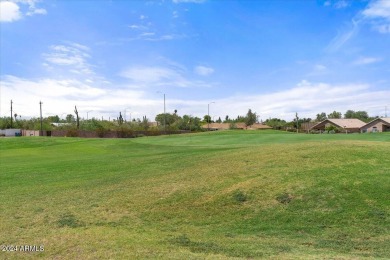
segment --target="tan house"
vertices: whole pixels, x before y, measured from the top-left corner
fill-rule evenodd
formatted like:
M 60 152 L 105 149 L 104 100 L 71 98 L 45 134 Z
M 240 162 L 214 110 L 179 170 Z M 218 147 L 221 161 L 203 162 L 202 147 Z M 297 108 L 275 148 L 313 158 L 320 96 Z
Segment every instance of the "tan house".
M 361 126 L 361 131 L 362 133 L 371 132 L 386 132 L 390 131 L 390 118 L 376 118 L 362 127 Z
M 358 119 L 327 119 L 311 127 L 311 130 L 317 130 L 324 131 L 327 127 L 332 126 L 334 126 L 340 130 L 349 133 L 358 133 L 362 130 L 360 130 L 365 124 L 364 122 Z

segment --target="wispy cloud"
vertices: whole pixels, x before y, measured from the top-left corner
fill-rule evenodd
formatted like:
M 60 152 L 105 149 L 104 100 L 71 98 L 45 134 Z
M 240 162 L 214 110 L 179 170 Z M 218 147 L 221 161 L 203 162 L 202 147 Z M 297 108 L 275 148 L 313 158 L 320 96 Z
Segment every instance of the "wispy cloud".
M 359 27 L 363 25 L 370 24 L 374 30 L 384 34 L 390 33 L 390 0 L 372 0 L 367 6 L 364 10 L 356 14 L 349 24 L 347 28 L 339 32 L 337 36 L 333 38 L 331 42 L 328 45 L 325 50 L 328 52 L 333 52 L 337 51 L 341 48 L 355 36 L 356 36 L 359 31 Z M 345 1 L 338 1 L 333 5 L 343 7 L 347 4 L 348 7 L 349 3 Z M 331 5 L 331 1 L 327 1 L 324 5 Z
M 361 57 L 359 58 L 353 62 L 353 65 L 366 65 L 376 63 L 382 61 L 382 59 L 381 58 L 369 57 Z
M 297 111 L 300 117 L 309 117 L 313 118 L 318 112 L 330 112 L 334 110 L 344 112 L 349 109 L 368 111 L 370 115 L 381 115 L 382 110 L 378 108 L 378 104 L 388 104 L 388 100 L 387 96 L 390 96 L 390 90 L 374 91 L 369 84 L 344 84 L 336 85 L 324 83 L 314 83 L 303 80 L 293 88 L 261 95 L 245 95 L 235 96 L 224 99 L 216 99 L 213 108 L 213 115 L 224 117 L 226 115 L 244 115 L 249 108 L 258 113 L 263 120 L 272 117 L 277 117 L 291 120 Z
M 349 6 L 349 3 L 348 2 L 344 0 L 339 0 L 341 1 L 337 1 L 334 5 L 335 8 L 337 9 L 341 9 L 345 8 Z
M 148 30 L 148 27 L 144 25 L 134 24 L 127 26 L 131 29 L 136 30 Z
M 133 86 L 146 87 L 152 88 L 165 86 L 166 87 L 177 87 L 181 88 L 196 87 L 209 87 L 213 85 L 196 79 L 192 79 L 187 76 L 187 71 L 181 66 L 134 66 L 125 69 L 121 71 L 119 75 L 130 80 Z
M 328 0 L 329 1 L 325 1 L 323 5 L 327 7 L 333 7 L 337 9 L 343 9 L 351 5 L 350 4 L 348 1 L 344 0 L 338 0 L 334 1 Z
M 92 86 L 84 82 L 72 79 L 58 80 L 47 78 L 33 80 L 8 75 L 2 77 L 0 82 L 2 90 L 1 101 L 1 111 L 7 111 L 9 99 L 13 99 L 16 105 L 13 109 L 23 116 L 36 117 L 39 113 L 38 103 L 42 99 L 44 111 L 44 116 L 55 114 L 59 115 L 73 113 L 74 104 L 78 107 L 80 112 L 86 116 L 86 111 L 93 110 L 89 113 L 90 117 L 117 117 L 119 113 L 131 104 L 131 110 L 133 117 L 147 115 L 152 121 L 155 115 L 162 112 L 162 103 L 161 98 L 150 94 L 146 90 L 130 89 L 123 87 L 110 90 Z M 330 112 L 334 110 L 344 112 L 349 109 L 358 110 L 367 110 L 371 116 L 383 115 L 383 107 L 389 104 L 390 90 L 376 90 L 367 84 L 345 84 L 335 85 L 302 81 L 292 88 L 281 91 L 255 95 L 237 95 L 225 98 L 213 99 L 215 103 L 210 110 L 210 115 L 223 118 L 227 115 L 234 117 L 245 114 L 249 108 L 258 113 L 263 121 L 271 116 L 289 120 L 293 119 L 296 111 L 302 117 L 313 117 L 320 112 Z M 167 98 L 167 110 L 179 109 L 180 114 L 190 114 L 201 117 L 207 113 L 207 104 L 211 100 L 181 99 Z M 152 77 L 153 82 L 177 76 L 176 74 L 166 70 L 156 69 L 155 71 L 143 72 L 143 76 L 135 79 L 141 81 L 151 81 L 148 76 Z
M 160 67 L 132 67 L 126 69 L 120 73 L 121 76 L 127 78 L 136 83 L 151 84 L 158 83 L 159 85 L 163 85 L 183 80 L 182 76 L 176 71 L 172 69 L 168 68 Z
M 38 116 L 38 102 L 43 101 L 43 112 L 44 116 L 55 114 L 68 114 L 72 113 L 75 104 L 81 113 L 90 110 L 94 110 L 88 115 L 101 117 L 103 114 L 108 120 L 108 117 L 117 115 L 129 102 L 138 107 L 138 111 L 151 112 L 147 106 L 157 110 L 157 101 L 154 107 L 153 103 L 145 97 L 143 91 L 118 88 L 110 90 L 94 87 L 79 80 L 71 79 L 58 80 L 49 78 L 45 78 L 33 80 L 8 75 L 1 77 L 1 85 L 4 95 L 1 96 L 1 109 L 8 109 L 2 105 L 5 104 L 5 100 L 13 99 L 15 102 L 15 111 L 24 116 L 31 117 Z
M 172 0 L 172 2 L 176 4 L 183 3 L 194 3 L 198 4 L 206 2 L 206 0 Z
M 358 33 L 359 27 L 359 21 L 352 20 L 350 26 L 349 24 L 349 28 L 343 31 L 339 32 L 337 36 L 333 38 L 326 48 L 324 49 L 328 52 L 334 52 L 338 50 L 343 46 L 353 37 Z
M 90 49 L 86 46 L 76 43 L 70 43 L 66 45 L 53 45 L 49 47 L 49 52 L 42 54 L 46 62 L 47 66 L 59 66 L 66 67 L 72 72 L 78 74 L 93 74 L 92 66 L 87 61 L 90 57 L 89 53 Z
M 210 75 L 214 73 L 214 69 L 210 67 L 202 66 L 197 66 L 194 68 L 194 72 L 199 75 L 202 76 L 206 76 Z

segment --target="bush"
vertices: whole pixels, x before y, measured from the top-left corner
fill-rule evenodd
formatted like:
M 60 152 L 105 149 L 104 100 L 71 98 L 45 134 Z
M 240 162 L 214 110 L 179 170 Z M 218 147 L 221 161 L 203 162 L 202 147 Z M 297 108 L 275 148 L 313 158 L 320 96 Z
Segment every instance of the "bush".
M 340 131 L 337 127 L 333 125 L 328 125 L 330 126 L 325 127 L 325 131 L 326 131 L 330 134 L 339 133 Z
M 103 138 L 108 131 L 102 127 L 100 127 L 96 129 L 97 136 L 101 138 Z
M 66 134 L 67 137 L 78 137 L 78 133 L 77 129 L 69 129 Z
M 120 138 L 133 138 L 134 136 L 133 131 L 127 128 L 120 128 L 117 132 L 117 137 Z

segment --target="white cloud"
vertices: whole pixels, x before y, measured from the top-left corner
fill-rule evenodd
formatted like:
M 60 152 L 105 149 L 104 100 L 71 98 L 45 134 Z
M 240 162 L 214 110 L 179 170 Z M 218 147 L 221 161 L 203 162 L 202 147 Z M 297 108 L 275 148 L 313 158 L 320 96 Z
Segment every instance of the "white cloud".
M 343 9 L 351 5 L 350 4 L 349 2 L 345 0 L 341 0 L 335 1 L 332 3 L 332 1 L 328 0 L 329 1 L 325 1 L 323 5 L 327 7 L 333 7 L 337 9 Z
M 159 102 L 154 101 L 146 98 L 143 91 L 138 91 L 121 88 L 109 90 L 103 88 L 93 87 L 86 83 L 75 79 L 57 80 L 48 78 L 40 79 L 25 79 L 9 75 L 2 77 L 0 85 L 2 89 L 1 102 L 1 111 L 9 111 L 8 103 L 11 98 L 14 102 L 14 111 L 25 117 L 39 117 L 39 101 L 43 101 L 43 115 L 46 116 L 56 114 L 63 118 L 68 114 L 73 114 L 74 105 L 77 105 L 78 109 L 82 116 L 86 117 L 86 111 L 93 110 L 89 113 L 89 117 L 99 117 L 104 116 L 107 120 L 110 115 L 112 118 L 118 116 L 119 112 L 131 103 L 136 116 L 142 112 L 150 114 L 152 110 L 158 110 Z
M 40 8 L 36 8 L 34 9 L 33 9 L 26 13 L 26 15 L 31 16 L 36 15 L 34 14 L 46 15 L 47 13 L 46 9 Z
M 362 13 L 365 17 L 372 18 L 383 18 L 389 20 L 390 20 L 390 1 L 386 0 L 379 0 L 375 1 L 372 1 L 371 4 L 369 4 L 368 8 L 363 11 Z
M 379 62 L 383 59 L 380 58 L 370 57 L 362 57 L 358 59 L 353 62 L 354 65 L 366 65 Z
M 337 9 L 341 9 L 345 8 L 349 6 L 349 3 L 348 2 L 344 0 L 339 0 L 341 1 L 337 1 L 334 5 L 335 8 Z
M 212 74 L 213 72 L 214 74 L 214 69 L 210 67 L 201 66 L 197 66 L 194 68 L 194 72 L 199 75 L 202 76 L 207 76 Z
M 147 30 L 148 28 L 147 26 L 134 24 L 133 25 L 129 25 L 128 27 L 133 30 Z
M 390 33 L 390 23 L 388 24 L 377 25 L 373 27 L 374 29 L 383 34 Z
M 50 52 L 43 54 L 46 64 L 53 66 L 59 66 L 66 67 L 72 72 L 78 74 L 93 74 L 92 67 L 86 60 L 90 58 L 89 51 L 89 47 L 76 43 L 70 43 L 66 45 L 53 45 L 49 47 Z
M 20 11 L 19 6 L 15 3 L 8 1 L 1 1 L 0 4 L 0 22 L 12 22 L 21 19 L 22 15 Z
M 358 33 L 359 27 L 359 21 L 352 20 L 351 27 L 352 28 L 348 28 L 346 31 L 342 32 L 339 32 L 337 36 L 333 38 L 331 42 L 328 45 L 325 50 L 329 52 L 334 52 L 338 50 L 343 46 L 352 38 Z
M 386 33 L 390 33 L 390 1 L 386 0 L 378 0 L 376 1 L 372 1 L 368 6 L 362 13 L 363 17 L 367 20 L 371 21 L 372 25 L 372 28 L 377 31 L 384 34 Z
M 167 87 L 190 88 L 210 87 L 216 84 L 192 78 L 194 75 L 183 65 L 165 58 L 163 57 L 157 57 L 154 62 L 155 66 L 130 66 L 122 70 L 119 74 L 122 77 L 129 79 L 133 86 L 145 88 L 152 88 L 164 86 Z M 199 72 L 205 75 L 212 73 L 213 69 L 206 67 L 198 68 Z
M 179 79 L 183 79 L 179 73 L 172 69 L 161 67 L 132 67 L 125 70 L 120 73 L 121 76 L 129 79 L 137 83 L 145 83 L 149 84 L 156 83 L 162 84 L 165 82 L 171 82 L 176 81 Z
M 366 84 L 346 84 L 334 85 L 323 83 L 314 83 L 306 81 L 302 81 L 295 86 L 287 90 L 270 92 L 265 94 L 253 95 L 237 95 L 224 98 L 208 100 L 197 100 L 189 98 L 185 99 L 172 99 L 168 93 L 166 97 L 167 111 L 178 109 L 180 115 L 187 114 L 202 117 L 207 113 L 207 104 L 214 100 L 216 102 L 210 106 L 210 116 L 223 118 L 228 114 L 231 118 L 240 115 L 245 115 L 249 108 L 258 113 L 263 121 L 271 116 L 289 120 L 293 119 L 296 111 L 300 117 L 309 117 L 314 118 L 317 113 L 324 112 L 328 113 L 334 110 L 344 113 L 347 109 L 360 110 L 366 110 L 371 116 L 382 115 L 384 106 L 389 104 L 390 90 L 376 90 Z M 48 78 L 42 79 L 25 79 L 12 76 L 5 76 L 1 78 L 2 93 L 0 102 L 2 114 L 9 110 L 9 100 L 14 100 L 14 111 L 25 117 L 37 117 L 39 113 L 39 101 L 43 102 L 44 116 L 56 114 L 63 117 L 72 112 L 76 104 L 82 116 L 86 117 L 86 111 L 91 111 L 89 117 L 116 118 L 126 107 L 128 114 L 132 112 L 132 117 L 141 117 L 145 114 L 149 119 L 154 120 L 155 115 L 163 111 L 163 101 L 160 95 L 142 90 L 129 89 L 126 85 L 112 89 L 101 88 L 89 85 L 89 81 L 81 81 L 73 79 L 57 80 Z M 157 70 L 161 77 L 169 77 L 170 73 Z
M 10 1 L 0 1 L 0 22 L 11 22 L 16 21 L 22 18 L 24 13 L 27 16 L 32 16 L 37 14 L 42 15 L 46 15 L 47 13 L 46 9 L 41 8 L 37 8 L 35 4 L 39 2 L 39 0 L 12 0 Z M 27 9 L 28 10 L 21 10 L 26 8 L 23 7 L 27 7 Z
M 330 112 L 334 110 L 344 112 L 349 109 L 360 110 L 367 110 L 370 115 L 380 115 L 381 110 L 370 109 L 373 107 L 378 107 L 379 103 L 384 105 L 389 103 L 387 96 L 390 96 L 390 90 L 376 91 L 366 84 L 348 84 L 334 85 L 323 83 L 313 83 L 306 81 L 302 81 L 293 88 L 282 91 L 260 95 L 248 96 L 243 95 L 230 97 L 229 98 L 212 100 L 216 102 L 213 106 L 213 115 L 223 117 L 227 115 L 234 117 L 238 115 L 244 115 L 249 108 L 258 113 L 263 120 L 272 117 L 277 117 L 291 121 L 297 111 L 300 117 L 309 117 L 313 118 L 318 113 L 323 111 Z

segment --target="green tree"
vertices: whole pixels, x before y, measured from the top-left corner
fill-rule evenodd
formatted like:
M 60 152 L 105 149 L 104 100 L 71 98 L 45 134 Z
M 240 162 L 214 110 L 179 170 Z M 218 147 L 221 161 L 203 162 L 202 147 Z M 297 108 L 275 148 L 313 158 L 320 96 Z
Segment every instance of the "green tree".
M 272 118 L 265 120 L 265 124 L 273 128 L 274 129 L 280 130 L 281 129 L 286 125 L 286 121 L 278 118 L 273 118 L 271 119 Z
M 341 112 L 339 112 L 333 111 L 332 113 L 328 114 L 328 118 L 339 119 L 343 116 L 342 115 Z
M 370 118 L 367 112 L 365 111 L 356 111 L 356 112 L 353 110 L 347 110 L 345 114 L 344 113 L 344 118 L 354 118 L 359 119 L 365 122 L 369 121 Z
M 59 123 L 60 121 L 60 119 L 58 115 L 54 115 L 56 116 L 49 116 L 47 119 L 52 123 Z
M 146 116 L 143 116 L 142 123 L 141 121 L 140 125 L 144 130 L 148 130 L 149 126 L 149 121 Z
M 252 125 L 256 122 L 257 118 L 257 117 L 256 113 L 253 113 L 251 109 L 249 109 L 246 115 L 245 119 L 245 123 L 247 126 L 251 126 Z
M 71 123 L 75 122 L 75 118 L 72 114 L 68 114 L 66 117 L 66 121 L 67 123 Z
M 207 123 L 211 123 L 211 116 L 207 115 L 204 116 L 204 121 Z
M 362 121 L 367 122 L 369 120 L 369 116 L 367 112 L 365 111 L 359 111 L 355 112 L 355 118 L 362 120 Z
M 347 110 L 344 115 L 344 118 L 355 118 L 355 111 L 351 110 Z
M 165 121 L 166 126 L 171 126 L 175 124 L 179 119 L 180 118 L 177 114 L 164 113 L 156 115 L 155 120 L 156 122 L 160 122 L 158 123 L 163 126 Z
M 324 112 L 321 113 L 316 115 L 316 121 L 323 121 L 327 119 L 326 113 Z

